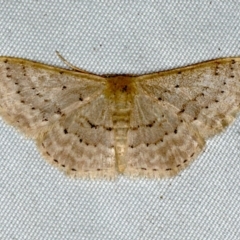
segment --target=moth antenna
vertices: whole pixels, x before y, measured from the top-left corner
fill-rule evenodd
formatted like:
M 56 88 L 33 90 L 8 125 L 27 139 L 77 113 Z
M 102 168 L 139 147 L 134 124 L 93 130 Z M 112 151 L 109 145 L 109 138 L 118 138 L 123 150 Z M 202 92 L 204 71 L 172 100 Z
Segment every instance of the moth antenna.
M 69 62 L 57 51 L 56 52 L 57 56 L 59 57 L 62 62 L 72 69 L 79 72 L 91 74 L 91 73 L 88 72 L 73 65 Z

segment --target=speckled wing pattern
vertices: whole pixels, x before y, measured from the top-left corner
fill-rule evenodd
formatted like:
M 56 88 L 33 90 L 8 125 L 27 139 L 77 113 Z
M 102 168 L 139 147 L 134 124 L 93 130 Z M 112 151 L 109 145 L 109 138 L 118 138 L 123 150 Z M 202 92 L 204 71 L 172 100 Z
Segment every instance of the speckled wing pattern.
M 114 176 L 116 171 L 115 164 L 115 158 L 113 137 L 113 133 L 105 129 L 112 127 L 110 113 L 107 107 L 109 103 L 101 94 L 105 86 L 105 80 L 100 77 L 83 74 L 76 73 L 21 59 L 3 57 L 0 60 L 0 114 L 7 122 L 16 127 L 30 137 L 34 138 L 43 156 L 51 163 L 63 170 L 70 175 L 77 175 L 85 177 L 104 176 Z M 99 124 L 97 128 L 92 124 L 96 122 Z
M 96 178 L 101 177 L 112 178 L 120 173 L 130 176 L 164 177 L 173 176 L 190 164 L 199 154 L 205 146 L 205 140 L 220 132 L 234 120 L 240 108 L 240 58 L 228 58 L 214 60 L 178 69 L 139 76 L 115 76 L 105 77 L 92 74 L 66 70 L 22 59 L 7 57 L 0 57 L 0 114 L 4 120 L 35 140 L 41 153 L 52 164 L 72 176 Z
M 138 93 L 135 97 L 128 136 L 129 140 L 129 145 L 126 158 L 127 159 L 127 167 L 125 171 L 129 175 L 168 176 L 173 176 L 183 169 L 197 157 L 204 147 L 206 139 L 220 132 L 234 120 L 240 108 L 240 58 L 224 58 L 193 65 L 188 67 L 137 77 L 136 82 Z

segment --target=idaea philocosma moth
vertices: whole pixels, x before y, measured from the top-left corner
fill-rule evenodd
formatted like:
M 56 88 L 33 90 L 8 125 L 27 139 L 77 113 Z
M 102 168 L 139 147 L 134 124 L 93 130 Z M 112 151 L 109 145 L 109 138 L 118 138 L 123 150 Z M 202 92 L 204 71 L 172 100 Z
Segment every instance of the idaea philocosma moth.
M 4 120 L 35 140 L 39 150 L 49 162 L 73 176 L 86 177 L 101 177 L 112 178 L 120 173 L 130 176 L 162 177 L 173 176 L 185 168 L 197 157 L 204 147 L 206 139 L 220 132 L 233 121 L 240 109 L 240 58 L 226 58 L 218 59 L 172 70 L 137 76 L 120 75 L 112 76 L 100 76 L 83 71 L 67 63 L 73 70 L 59 68 L 19 58 L 5 57 L 0 57 L 0 114 Z M 62 60 L 67 61 L 60 56 Z

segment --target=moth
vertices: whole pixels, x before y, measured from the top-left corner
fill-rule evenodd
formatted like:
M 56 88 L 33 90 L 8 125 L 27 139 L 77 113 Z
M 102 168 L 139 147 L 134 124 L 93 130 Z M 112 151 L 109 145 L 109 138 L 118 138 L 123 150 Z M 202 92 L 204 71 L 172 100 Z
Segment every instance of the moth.
M 125 75 L 101 76 L 84 71 L 71 65 L 58 53 L 60 57 L 72 70 L 55 67 L 19 58 L 7 57 L 0 57 L 0 116 L 7 122 L 35 141 L 39 150 L 48 162 L 72 176 L 94 178 L 99 177 L 112 178 L 118 175 L 155 177 L 156 178 L 174 176 L 187 167 L 200 153 L 203 149 L 207 139 L 222 131 L 225 127 L 232 123 L 240 109 L 240 58 L 222 58 L 171 70 L 136 76 Z

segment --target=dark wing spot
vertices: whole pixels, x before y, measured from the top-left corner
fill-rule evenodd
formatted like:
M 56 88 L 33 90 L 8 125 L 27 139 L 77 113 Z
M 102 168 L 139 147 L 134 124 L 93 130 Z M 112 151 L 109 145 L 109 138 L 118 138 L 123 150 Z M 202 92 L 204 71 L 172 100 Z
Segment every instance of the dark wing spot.
M 179 87 L 178 83 L 176 86 L 175 84 L 175 88 L 179 88 Z
M 158 100 L 161 101 L 162 99 L 163 98 L 159 97 Z
M 58 163 L 58 160 L 54 159 L 54 161 Z
M 95 130 L 98 126 L 92 123 L 88 120 L 88 122 L 91 127 L 91 128 L 95 128 Z
M 152 127 L 155 123 L 155 121 L 154 121 L 151 123 L 146 125 L 146 127 Z
M 63 86 L 62 89 L 63 90 L 67 88 L 66 86 Z
M 83 101 L 83 98 L 81 97 L 79 97 L 79 101 Z
M 64 129 L 64 133 L 67 134 L 68 134 L 68 133 L 67 129 Z
M 171 171 L 173 169 L 170 168 L 168 168 L 164 170 L 168 171 Z
M 130 129 L 135 130 L 139 129 L 140 126 L 139 125 Z
M 61 116 L 62 112 L 61 114 L 61 109 L 59 107 L 58 110 L 57 109 L 56 114 L 60 114 Z
M 79 139 L 80 144 L 82 141 L 82 139 Z
M 122 92 L 126 92 L 128 88 L 128 86 L 126 85 L 122 88 Z
M 71 170 L 74 171 L 78 171 L 76 169 L 72 168 Z

